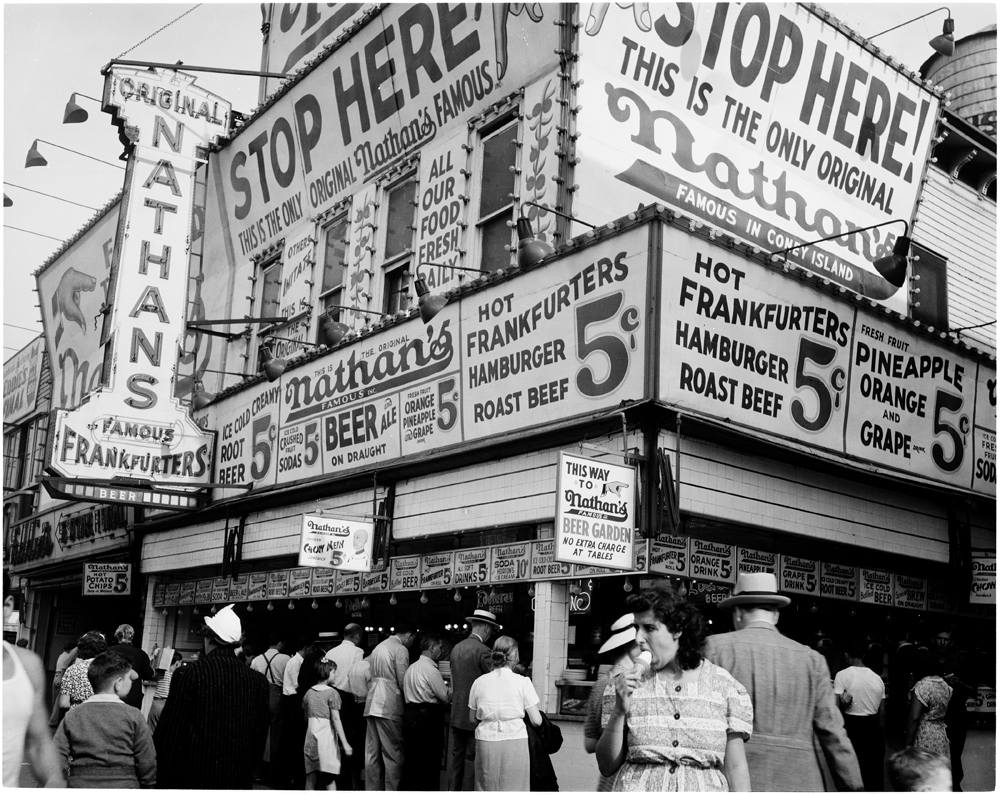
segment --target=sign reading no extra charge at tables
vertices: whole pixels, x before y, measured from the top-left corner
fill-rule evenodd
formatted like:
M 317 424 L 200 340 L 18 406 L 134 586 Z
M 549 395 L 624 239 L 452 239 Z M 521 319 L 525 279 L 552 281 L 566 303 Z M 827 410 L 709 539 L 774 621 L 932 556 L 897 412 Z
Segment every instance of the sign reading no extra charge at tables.
M 634 467 L 611 464 L 561 452 L 558 465 L 555 529 L 555 560 L 617 569 L 630 570 L 634 567 L 634 552 L 636 472 Z

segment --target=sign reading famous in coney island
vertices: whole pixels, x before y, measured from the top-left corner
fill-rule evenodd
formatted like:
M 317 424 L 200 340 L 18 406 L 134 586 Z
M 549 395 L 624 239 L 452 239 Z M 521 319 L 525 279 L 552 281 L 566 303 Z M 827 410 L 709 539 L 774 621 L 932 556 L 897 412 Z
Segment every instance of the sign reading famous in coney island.
M 105 352 L 101 383 L 75 410 L 57 410 L 47 460 L 49 469 L 65 477 L 108 480 L 120 479 L 196 487 L 211 480 L 215 434 L 199 428 L 173 394 L 179 340 L 184 330 L 196 164 L 206 159 L 209 145 L 228 131 L 231 104 L 195 85 L 193 76 L 170 69 L 150 70 L 112 66 L 105 70 L 104 110 L 112 114 L 127 154 L 127 168 L 101 340 Z

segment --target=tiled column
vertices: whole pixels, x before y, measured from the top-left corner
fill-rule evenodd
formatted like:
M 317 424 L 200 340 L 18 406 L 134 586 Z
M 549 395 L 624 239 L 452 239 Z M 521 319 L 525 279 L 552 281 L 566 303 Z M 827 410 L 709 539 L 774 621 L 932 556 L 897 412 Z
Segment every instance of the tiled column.
M 146 598 L 142 637 L 142 649 L 150 654 L 154 647 L 161 647 L 168 646 L 167 637 L 167 623 L 168 617 L 163 614 L 163 608 L 153 608 L 153 598 L 155 587 L 161 577 L 157 575 L 150 575 Z
M 558 695 L 555 683 L 565 669 L 567 660 L 568 606 L 568 582 L 540 582 L 535 584 L 534 654 L 532 672 L 533 684 L 540 700 L 539 708 L 543 711 L 551 713 L 558 709 Z

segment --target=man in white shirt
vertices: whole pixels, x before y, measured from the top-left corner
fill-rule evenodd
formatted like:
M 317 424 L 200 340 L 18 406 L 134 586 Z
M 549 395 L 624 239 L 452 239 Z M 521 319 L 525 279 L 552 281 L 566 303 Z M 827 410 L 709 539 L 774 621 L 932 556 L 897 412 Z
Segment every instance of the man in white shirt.
M 405 790 L 436 791 L 440 789 L 440 762 L 442 755 L 445 709 L 451 699 L 451 692 L 439 670 L 438 661 L 446 655 L 445 641 L 436 634 L 425 634 L 420 641 L 421 656 L 407 670 L 404 676 L 403 690 L 406 701 L 403 720 L 403 740 L 406 751 L 401 789 Z
M 855 638 L 847 644 L 846 649 L 851 665 L 837 673 L 834 682 L 834 693 L 843 712 L 846 732 L 855 750 L 866 791 L 883 791 L 885 787 L 883 768 L 883 761 L 885 750 L 883 729 L 885 689 L 882 679 L 863 663 L 866 647 L 864 641 Z
M 282 730 L 283 718 L 281 710 L 284 675 L 290 656 L 282 651 L 284 644 L 280 632 L 271 632 L 269 649 L 253 659 L 250 668 L 264 675 L 269 685 L 269 707 L 271 718 L 268 738 L 263 759 L 269 764 L 268 781 L 273 785 L 277 785 L 276 770 L 278 766 L 273 761 L 277 759 Z
M 364 714 L 364 707 L 371 682 L 371 654 L 353 664 L 348 672 L 348 686 L 356 704 L 350 727 L 345 724 L 345 732 L 352 748 L 363 749 L 366 741 L 367 720 Z M 351 756 L 349 765 L 351 776 L 352 789 L 359 791 L 363 789 L 362 773 L 365 768 L 365 756 L 360 750 Z
M 351 668 L 363 658 L 363 651 L 359 646 L 363 630 L 357 623 L 349 623 L 344 630 L 344 640 L 338 645 L 326 652 L 324 659 L 335 663 L 337 667 L 334 676 L 333 686 L 339 693 L 341 700 L 341 721 L 353 749 L 355 740 L 349 734 L 354 723 L 355 699 L 350 687 L 348 676 Z M 337 783 L 339 789 L 349 789 L 351 781 L 350 762 L 342 764 Z
M 371 681 L 364 712 L 367 722 L 365 751 L 366 769 L 366 790 L 399 791 L 404 759 L 404 751 L 402 741 L 402 721 L 404 709 L 403 680 L 409 664 L 409 648 L 413 643 L 416 633 L 413 624 L 405 619 L 399 621 L 390 636 L 373 650 L 371 657 Z
M 282 702 L 280 712 L 282 722 L 281 739 L 276 755 L 272 752 L 272 767 L 277 767 L 275 789 L 304 789 L 305 777 L 303 750 L 306 725 L 302 710 L 302 694 L 298 693 L 298 680 L 303 660 L 313 648 L 313 636 L 300 636 L 295 645 L 297 651 L 288 661 L 283 671 Z

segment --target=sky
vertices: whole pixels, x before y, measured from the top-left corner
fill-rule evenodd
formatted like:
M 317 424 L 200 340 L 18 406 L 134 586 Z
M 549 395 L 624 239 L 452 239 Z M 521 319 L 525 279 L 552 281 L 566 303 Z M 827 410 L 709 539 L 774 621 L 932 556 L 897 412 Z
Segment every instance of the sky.
M 82 124 L 62 124 L 63 110 L 73 91 L 100 99 L 103 89 L 102 66 L 117 58 L 250 70 L 260 70 L 262 38 L 260 4 L 213 2 L 200 4 L 112 3 L 4 3 L 3 156 L 4 192 L 15 204 L 3 210 L 3 331 L 4 361 L 29 343 L 42 329 L 33 273 L 122 189 L 124 171 L 114 167 L 122 150 L 115 129 L 96 101 L 79 99 L 91 116 Z M 844 23 L 866 38 L 940 7 L 932 3 L 886 2 L 878 3 L 819 3 Z M 916 72 L 933 52 L 926 42 L 940 33 L 945 16 L 943 10 L 876 39 L 875 45 Z M 231 101 L 234 109 L 247 114 L 257 106 L 258 78 L 197 72 L 198 85 Z M 957 40 L 997 23 L 996 5 L 992 2 L 950 4 Z M 48 167 L 25 169 L 24 160 L 35 138 L 42 139 L 39 148 L 49 162 Z M 44 142 L 75 150 L 79 155 L 53 147 Z

